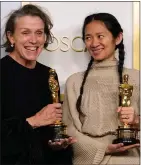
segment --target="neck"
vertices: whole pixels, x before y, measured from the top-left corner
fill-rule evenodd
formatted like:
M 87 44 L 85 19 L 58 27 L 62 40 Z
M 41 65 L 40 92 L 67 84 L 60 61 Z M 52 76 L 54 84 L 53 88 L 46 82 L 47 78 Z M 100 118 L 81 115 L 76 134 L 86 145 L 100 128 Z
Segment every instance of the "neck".
M 111 57 L 101 60 L 97 61 L 96 59 L 95 62 L 97 63 L 102 62 L 106 61 L 104 62 L 108 61 L 112 61 L 116 60 L 115 56 L 111 56 Z
M 92 68 L 95 68 L 100 69 L 105 68 L 114 67 L 118 65 L 118 61 L 115 57 L 111 57 L 100 61 L 95 61 L 95 59 L 92 65 Z
M 12 58 L 18 63 L 27 68 L 31 69 L 35 68 L 36 62 L 37 61 L 33 61 L 27 60 L 19 56 L 18 56 L 13 52 L 9 54 L 11 58 Z

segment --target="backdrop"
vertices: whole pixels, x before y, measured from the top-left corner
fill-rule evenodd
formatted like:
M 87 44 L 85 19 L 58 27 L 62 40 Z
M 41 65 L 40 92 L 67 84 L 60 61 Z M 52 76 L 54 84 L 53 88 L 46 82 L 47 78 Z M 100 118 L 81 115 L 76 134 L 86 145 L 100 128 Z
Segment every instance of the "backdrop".
M 83 22 L 85 17 L 90 14 L 98 12 L 107 12 L 113 14 L 117 18 L 121 25 L 123 29 L 125 49 L 126 53 L 125 66 L 129 68 L 135 67 L 133 68 L 139 69 L 139 11 L 138 6 L 139 4 L 131 2 L 26 2 L 1 2 L 2 15 L 1 19 L 2 33 L 3 31 L 3 27 L 6 20 L 6 16 L 11 10 L 16 9 L 20 6 L 30 3 L 41 6 L 50 16 L 54 25 L 52 31 L 55 37 L 53 44 L 49 45 L 48 49 L 43 51 L 38 59 L 38 61 L 46 65 L 56 69 L 58 75 L 61 88 L 61 93 L 65 92 L 64 91 L 64 85 L 67 78 L 73 73 L 85 70 L 88 63 L 90 57 L 86 51 L 85 53 L 85 48 L 81 38 L 81 31 Z M 5 55 L 3 48 L 2 51 L 2 55 Z M 134 9 L 136 4 L 136 10 Z

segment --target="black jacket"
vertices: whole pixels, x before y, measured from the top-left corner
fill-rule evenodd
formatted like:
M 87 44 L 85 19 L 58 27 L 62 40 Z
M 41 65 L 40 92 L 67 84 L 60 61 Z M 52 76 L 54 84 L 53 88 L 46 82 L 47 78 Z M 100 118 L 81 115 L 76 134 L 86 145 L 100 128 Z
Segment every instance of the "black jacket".
M 1 122 L 2 120 L 1 127 L 1 133 L 2 137 L 1 144 L 2 145 L 1 150 L 1 156 L 2 164 L 13 165 L 27 164 L 25 165 L 34 164 L 44 164 L 48 165 L 52 164 L 59 165 L 57 164 L 66 165 L 72 165 L 72 149 L 70 145 L 66 150 L 54 151 L 48 146 L 48 141 L 51 137 L 51 129 L 49 126 L 37 128 L 38 129 L 33 129 L 26 121 L 26 119 L 42 109 L 45 106 L 52 103 L 52 98 L 51 93 L 49 89 L 48 78 L 49 80 L 49 72 L 50 68 L 41 64 L 37 62 L 35 69 L 30 69 L 26 68 L 15 61 L 8 55 L 1 59 Z M 56 77 L 57 81 L 59 79 Z

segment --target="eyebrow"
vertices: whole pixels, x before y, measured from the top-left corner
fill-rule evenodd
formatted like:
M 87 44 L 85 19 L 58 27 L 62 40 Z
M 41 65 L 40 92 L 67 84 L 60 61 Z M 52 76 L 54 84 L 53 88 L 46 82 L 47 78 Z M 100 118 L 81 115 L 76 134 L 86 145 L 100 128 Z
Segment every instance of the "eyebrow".
M 99 33 L 95 33 L 98 34 L 105 34 L 105 32 L 97 32 Z
M 105 32 L 97 32 L 99 33 L 95 33 L 98 34 L 105 34 Z M 92 34 L 87 33 L 89 34 L 84 35 L 86 36 L 90 36 Z
M 28 28 L 19 28 L 22 30 L 31 30 Z M 44 30 L 44 28 L 40 28 L 42 29 L 37 29 L 36 31 L 40 30 Z
M 85 36 L 91 36 L 91 34 L 85 34 Z

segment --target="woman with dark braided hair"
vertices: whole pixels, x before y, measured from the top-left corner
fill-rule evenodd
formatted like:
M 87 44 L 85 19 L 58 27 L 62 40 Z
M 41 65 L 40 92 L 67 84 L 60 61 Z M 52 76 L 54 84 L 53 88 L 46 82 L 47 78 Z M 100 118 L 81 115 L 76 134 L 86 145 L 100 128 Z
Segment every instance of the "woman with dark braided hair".
M 139 144 L 137 144 L 126 146 L 122 143 L 112 144 L 112 141 L 116 138 L 114 134 L 120 123 L 128 123 L 131 125 L 139 125 L 139 71 L 132 69 L 128 69 L 124 67 L 125 54 L 123 40 L 123 31 L 118 21 L 113 15 L 106 13 L 98 13 L 87 16 L 85 19 L 82 31 L 83 40 L 90 55 L 91 55 L 91 59 L 85 72 L 76 73 L 69 77 L 66 83 L 65 96 L 63 107 L 63 120 L 68 126 L 68 134 L 77 138 L 77 143 L 73 144 L 74 154 L 74 164 L 77 165 L 83 164 L 88 165 L 95 164 L 115 164 L 129 164 L 139 164 Z M 131 99 L 132 104 L 131 107 L 121 107 L 119 96 L 119 91 L 118 87 L 122 82 L 122 78 L 124 74 L 129 74 L 129 84 L 133 84 L 134 90 Z M 115 57 L 115 52 L 117 49 L 119 53 L 119 61 Z

